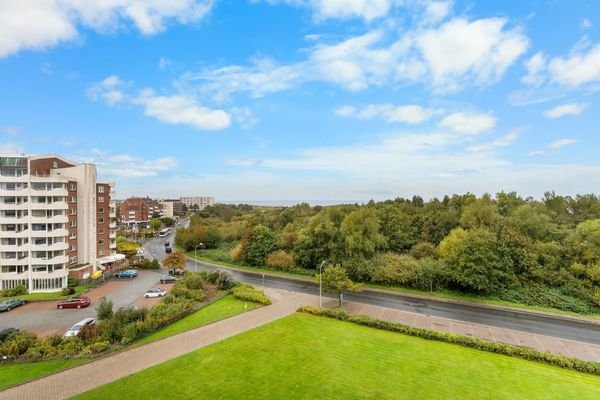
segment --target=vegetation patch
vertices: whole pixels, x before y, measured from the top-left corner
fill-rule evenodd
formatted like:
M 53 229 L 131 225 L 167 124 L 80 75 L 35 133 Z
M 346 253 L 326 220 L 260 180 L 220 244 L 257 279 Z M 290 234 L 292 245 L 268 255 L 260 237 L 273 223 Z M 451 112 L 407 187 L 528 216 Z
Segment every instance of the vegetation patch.
M 353 316 L 348 314 L 342 309 L 327 309 L 308 306 L 298 308 L 299 312 L 346 321 L 356 324 L 389 331 L 401 333 L 426 339 L 440 341 L 491 352 L 540 362 L 585 373 L 600 375 L 600 363 L 557 355 L 547 352 L 542 352 L 526 347 L 494 342 L 477 338 L 418 328 L 398 323 L 381 320 L 365 316 Z
M 371 328 L 332 319 L 318 318 L 305 314 L 295 314 L 177 358 L 80 395 L 77 399 L 168 398 L 246 399 L 439 399 L 561 399 L 596 400 L 600 387 L 600 377 L 498 354 Z
M 266 296 L 262 290 L 258 290 L 254 288 L 250 285 L 240 285 L 232 288 L 232 295 L 237 299 L 263 305 L 267 305 L 271 304 L 270 299 Z
M 0 368 L 0 390 L 5 389 L 11 386 L 34 379 L 38 378 L 72 367 L 85 363 L 89 360 L 85 358 L 77 358 L 79 359 L 56 360 L 31 363 L 19 363 L 3 365 Z

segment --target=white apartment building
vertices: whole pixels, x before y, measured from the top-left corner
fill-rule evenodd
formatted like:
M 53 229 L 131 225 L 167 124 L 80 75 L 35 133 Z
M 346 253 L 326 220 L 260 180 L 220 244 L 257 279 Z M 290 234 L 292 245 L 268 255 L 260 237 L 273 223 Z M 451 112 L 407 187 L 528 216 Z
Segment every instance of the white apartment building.
M 55 155 L 37 156 L 13 155 L 0 155 L 0 289 L 10 289 L 24 284 L 30 292 L 52 292 L 66 287 L 70 267 L 89 265 L 88 274 L 103 270 L 125 257 L 116 253 L 116 212 L 111 199 L 114 199 L 114 184 L 97 182 L 96 167 L 91 164 L 76 164 Z
M 181 197 L 180 200 L 182 203 L 188 207 L 188 209 L 194 206 L 199 206 L 197 207 L 201 210 L 203 209 L 207 206 L 214 205 L 215 203 L 215 198 L 213 197 L 208 197 L 204 196 L 204 197 L 197 196 L 195 197 Z

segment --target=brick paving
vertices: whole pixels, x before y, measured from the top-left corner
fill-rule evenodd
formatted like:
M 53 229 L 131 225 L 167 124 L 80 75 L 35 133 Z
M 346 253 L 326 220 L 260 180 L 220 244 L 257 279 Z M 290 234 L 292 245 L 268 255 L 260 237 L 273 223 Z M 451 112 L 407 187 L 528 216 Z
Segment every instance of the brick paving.
M 48 400 L 68 398 L 190 352 L 291 314 L 301 305 L 318 305 L 318 297 L 294 293 L 272 293 L 266 291 L 275 302 L 271 305 L 199 328 L 166 338 L 162 340 L 115 354 L 98 360 L 21 385 L 0 392 L 0 400 Z
M 18 386 L 0 392 L 0 400 L 61 399 L 70 397 L 132 374 L 219 341 L 294 313 L 300 305 L 319 305 L 318 297 L 314 296 L 266 288 L 265 293 L 274 301 L 271 305 L 152 343 L 121 352 L 101 359 Z M 596 361 L 600 361 L 600 346 L 518 331 L 429 316 L 359 303 L 345 302 L 343 307 L 350 313 L 370 316 L 417 327 L 470 336 L 506 343 L 530 346 L 538 350 Z M 334 306 L 337 301 L 327 298 L 323 305 Z

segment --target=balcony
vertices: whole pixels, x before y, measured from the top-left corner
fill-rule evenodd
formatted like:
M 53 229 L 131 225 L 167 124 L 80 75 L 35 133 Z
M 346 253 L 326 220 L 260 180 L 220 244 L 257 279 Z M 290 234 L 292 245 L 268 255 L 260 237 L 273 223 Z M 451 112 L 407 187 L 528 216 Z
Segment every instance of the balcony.
M 36 217 L 32 216 L 31 219 L 31 223 L 38 223 L 42 224 L 53 223 L 61 223 L 65 224 L 68 223 L 68 217 L 65 215 L 55 215 L 57 216 L 47 217 Z
M 27 210 L 28 208 L 29 203 L 25 202 L 23 203 L 0 203 L 0 210 Z
M 29 175 L 14 176 L 4 175 L 0 175 L 0 182 L 5 183 L 27 182 L 29 181 Z
M 62 256 L 58 256 L 50 258 L 46 257 L 41 258 L 37 258 L 31 257 L 31 264 L 34 265 L 38 265 L 59 264 L 66 264 L 69 260 L 68 261 L 68 256 L 64 255 Z
M 34 210 L 66 210 L 68 209 L 68 205 L 66 202 L 62 201 L 56 201 L 58 202 L 46 203 L 38 203 L 32 202 L 31 205 L 31 209 Z
M 25 238 L 29 237 L 30 230 L 25 230 L 20 232 L 14 231 L 0 231 L 0 238 Z
M 23 265 L 29 265 L 29 257 L 18 258 L 14 257 L 16 258 L 0 258 L 0 264 L 1 266 L 12 265 L 22 266 Z
M 29 194 L 29 190 L 30 189 L 27 188 L 23 189 L 18 189 L 12 190 L 4 189 L 0 189 L 0 196 L 28 196 Z
M 64 268 L 59 270 L 50 272 L 44 271 L 32 271 L 32 278 L 62 278 L 68 276 L 69 271 L 68 268 L 64 267 Z M 60 289 L 51 289 L 53 290 L 48 290 L 51 291 L 56 291 Z
M 34 237 L 65 237 L 69 234 L 68 233 L 67 229 L 56 229 L 48 231 L 48 230 L 31 231 L 31 236 Z
M 33 244 L 32 242 L 32 246 L 31 249 L 34 251 L 57 251 L 66 250 L 70 247 L 69 246 L 68 242 L 64 241 L 66 242 L 59 242 L 51 244 Z

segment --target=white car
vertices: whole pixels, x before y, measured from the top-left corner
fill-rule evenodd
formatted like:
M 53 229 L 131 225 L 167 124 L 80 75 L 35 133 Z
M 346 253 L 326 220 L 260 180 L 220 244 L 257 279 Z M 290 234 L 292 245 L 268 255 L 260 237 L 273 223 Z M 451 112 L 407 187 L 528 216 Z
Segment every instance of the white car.
M 147 291 L 144 296 L 145 298 L 158 297 L 162 297 L 166 295 L 167 291 L 163 289 L 159 288 L 154 288 Z
M 64 337 L 75 337 L 84 326 L 88 326 L 95 325 L 96 321 L 94 318 L 89 317 L 82 320 L 77 323 L 70 328 L 64 335 Z

